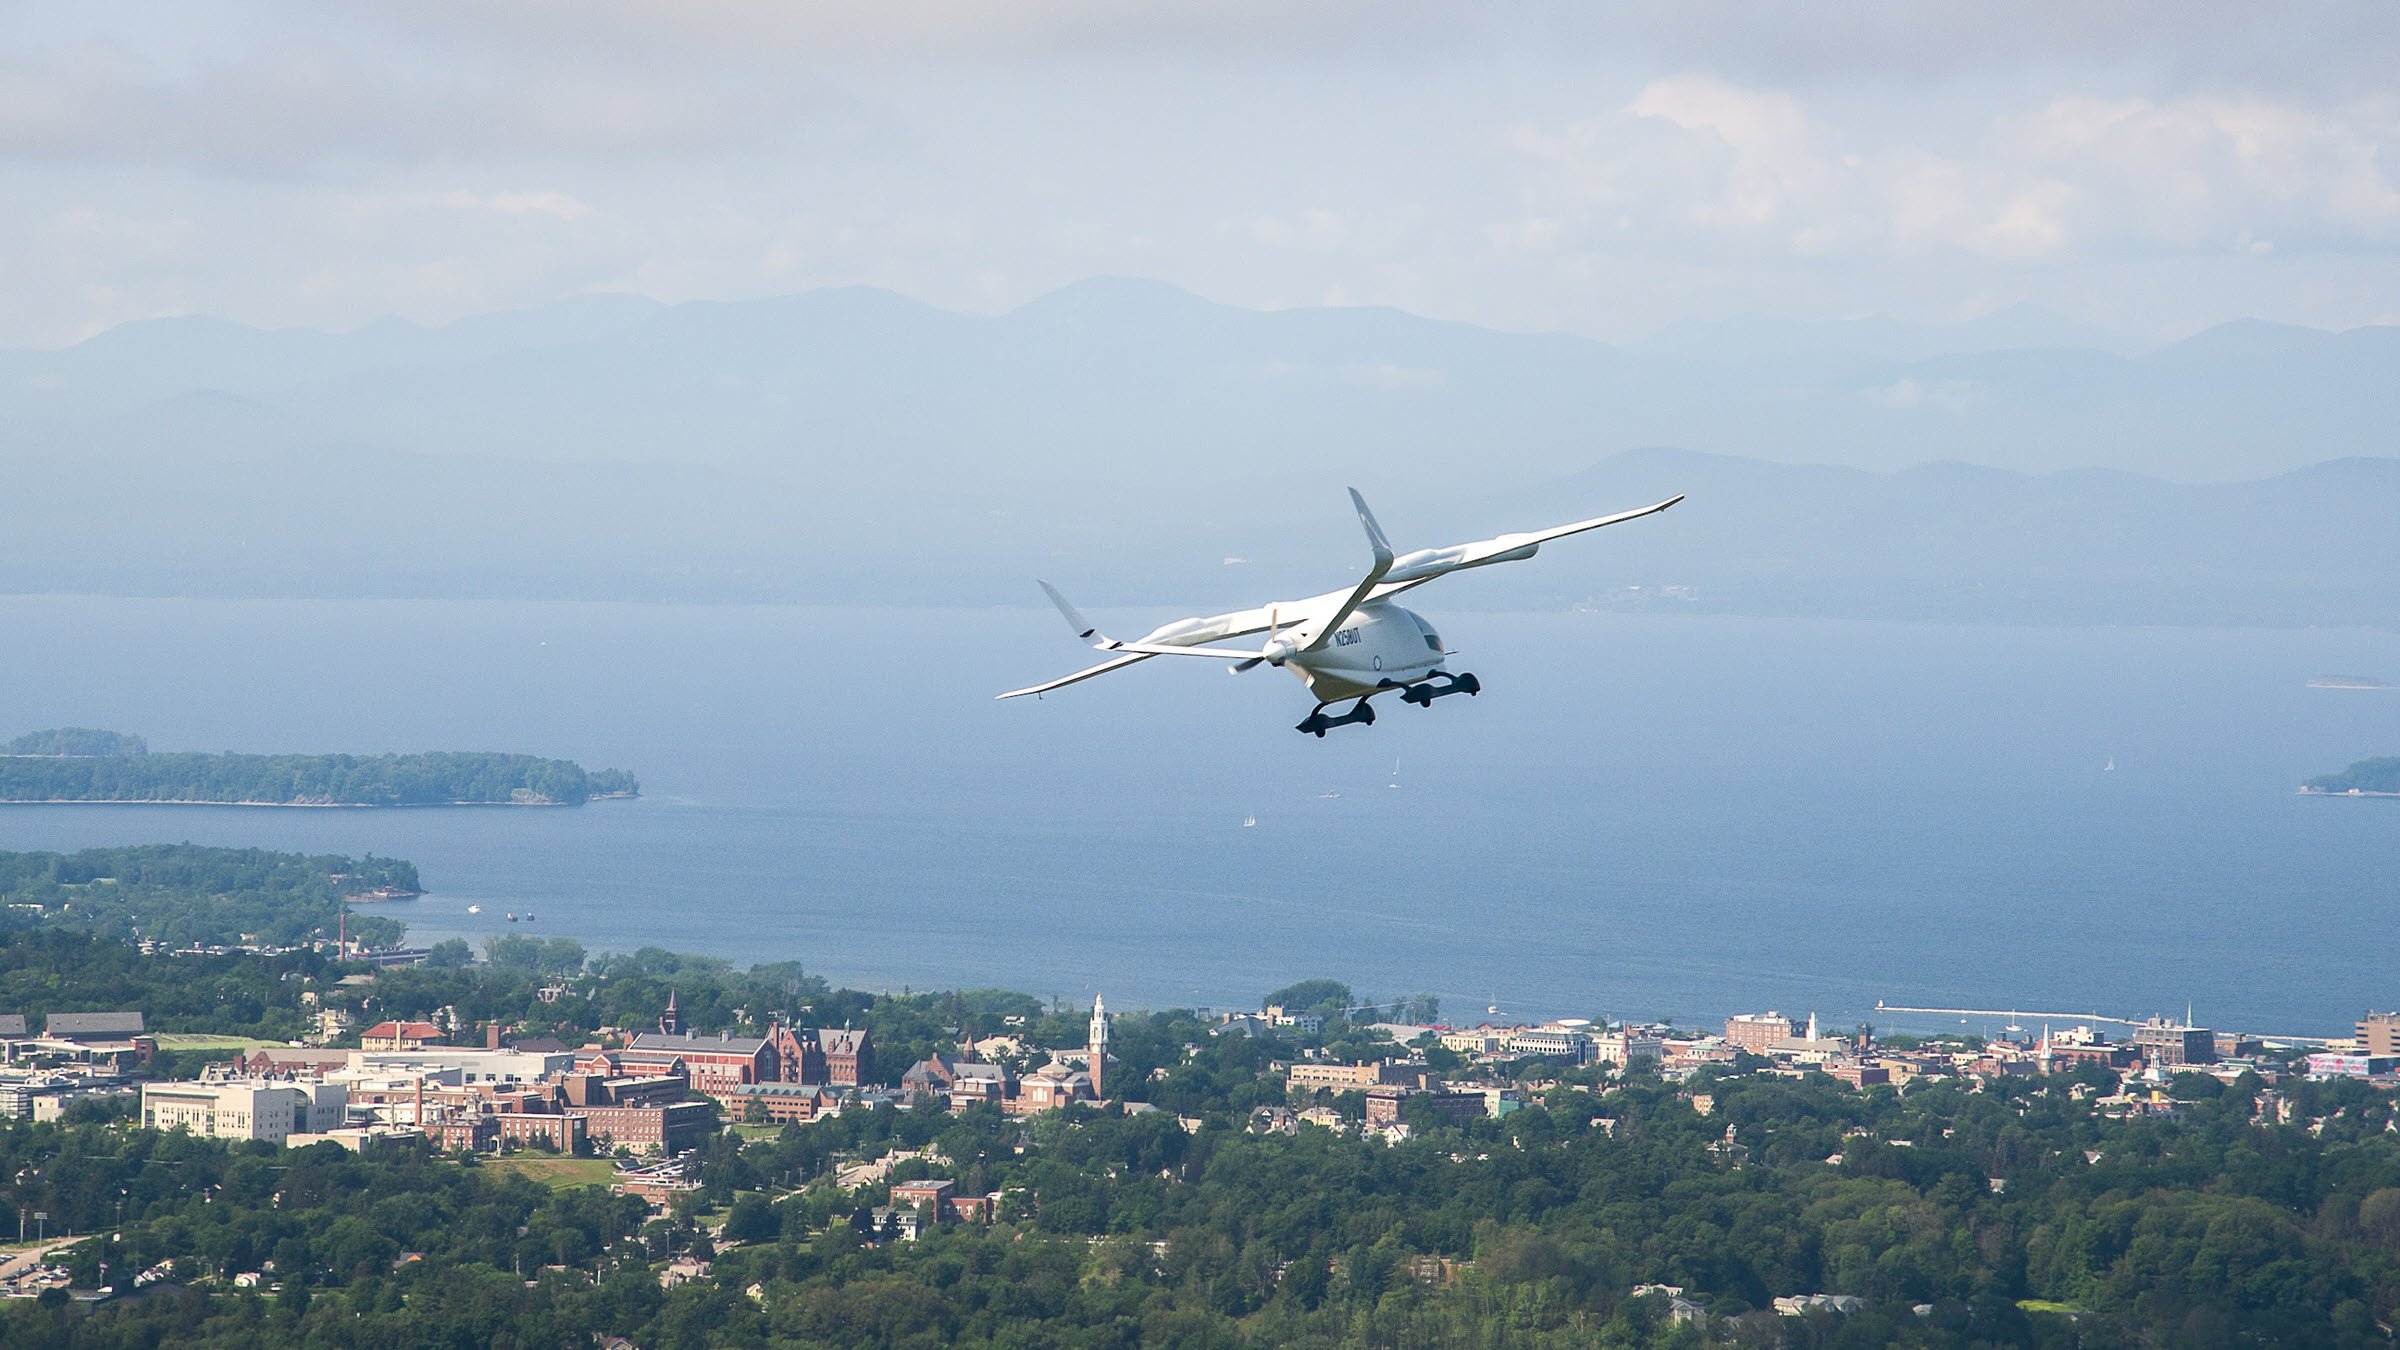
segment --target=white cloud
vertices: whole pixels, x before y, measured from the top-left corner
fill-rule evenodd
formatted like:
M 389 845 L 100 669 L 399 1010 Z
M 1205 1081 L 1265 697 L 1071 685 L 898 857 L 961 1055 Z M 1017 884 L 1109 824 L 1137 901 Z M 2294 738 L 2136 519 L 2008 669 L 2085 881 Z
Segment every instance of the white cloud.
M 1982 385 L 1974 381 L 1944 378 L 1925 381 L 1905 377 L 1889 385 L 1865 390 L 1865 398 L 1871 404 L 1899 410 L 1928 409 L 1954 415 L 1971 412 L 1984 401 L 1985 391 Z
M 1759 313 L 1948 315 L 2031 301 L 2125 330 L 2185 329 L 2242 313 L 2342 326 L 2386 312 L 2400 239 L 2400 102 L 2389 88 L 2400 45 L 2386 2 L 2321 6 L 2305 27 L 2276 12 L 2198 0 L 2161 25 L 2154 10 L 2033 0 L 2008 12 L 1939 3 L 1721 9 L 1711 0 L 1394 11 L 1349 0 L 1298 10 L 1260 0 L 1127 7 L 1094 0 L 842 0 L 799 6 L 756 0 L 293 9 L 227 2 L 202 8 L 39 7 L 15 16 L 0 72 L 0 344 L 61 341 L 110 318 L 191 309 L 267 323 L 351 326 L 394 311 L 425 319 L 615 287 L 678 300 L 873 283 L 953 307 L 995 310 L 1095 273 L 1154 276 L 1233 303 L 1381 303 L 1482 323 L 1632 337 L 1671 319 Z
M 2400 191 L 2384 163 L 2400 159 L 2400 103 L 2386 98 L 2324 111 L 2286 102 L 2194 96 L 2162 102 L 2065 96 L 1988 119 L 1975 134 L 1943 140 L 1874 124 L 1835 125 L 1786 92 L 1735 87 L 1711 76 L 1679 75 L 1651 82 L 1617 112 L 1549 131 L 1519 126 L 1506 143 L 1537 169 L 1532 192 L 1583 223 L 1566 229 L 1598 248 L 1630 223 L 1646 221 L 1649 245 L 1673 246 L 1680 233 L 1691 252 L 1730 247 L 1807 256 L 1956 253 L 2017 262 L 2100 257 L 2132 251 L 2254 251 L 2261 240 L 2306 238 L 2332 248 L 2381 247 L 2400 237 Z
M 2010 161 L 2086 184 L 2091 204 L 2079 226 L 2088 235 L 2144 246 L 2179 248 L 2246 248 L 2253 235 L 2271 233 L 2311 237 L 2337 246 L 2388 242 L 2400 237 L 2400 191 L 2385 164 L 2400 158 L 2400 103 L 2388 98 L 2327 110 L 2252 99 L 2195 96 L 2167 101 L 2063 97 L 1999 125 L 1996 151 Z

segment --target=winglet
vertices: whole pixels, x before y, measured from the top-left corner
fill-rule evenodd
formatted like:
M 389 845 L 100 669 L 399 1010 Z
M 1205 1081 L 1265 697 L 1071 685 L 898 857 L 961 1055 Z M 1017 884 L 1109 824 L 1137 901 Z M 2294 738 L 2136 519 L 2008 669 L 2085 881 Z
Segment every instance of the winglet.
M 1110 639 L 1103 635 L 1054 587 L 1046 581 L 1038 581 L 1039 584 L 1079 638 L 1096 647 L 1104 647 L 1110 645 Z
M 1382 529 L 1357 489 L 1350 488 L 1349 493 L 1378 563 L 1388 568 L 1393 558 L 1393 551 Z

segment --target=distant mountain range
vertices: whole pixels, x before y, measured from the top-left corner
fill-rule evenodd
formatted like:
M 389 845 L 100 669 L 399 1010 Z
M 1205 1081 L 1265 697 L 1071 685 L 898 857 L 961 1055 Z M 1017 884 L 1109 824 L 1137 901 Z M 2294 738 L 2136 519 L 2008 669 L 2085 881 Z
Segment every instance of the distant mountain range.
M 862 288 L 727 305 L 600 297 L 429 328 L 391 321 L 340 335 L 179 318 L 126 325 L 64 351 L 0 351 L 0 561 L 8 591 L 350 595 L 549 595 L 982 603 L 1025 600 L 1038 572 L 1092 598 L 1214 605 L 1332 586 L 1358 562 L 1340 487 L 1365 489 L 1405 547 L 1692 494 L 1677 512 L 1581 543 L 1562 561 L 1455 583 L 1480 603 L 1642 604 L 1729 611 L 2062 621 L 2394 622 L 2400 611 L 2372 550 L 2400 510 L 2400 328 L 2331 333 L 2239 322 L 2145 353 L 2028 310 L 1948 328 L 1885 323 L 1685 325 L 1628 349 L 1557 335 L 1513 335 L 1377 309 L 1240 311 L 1152 283 L 1095 280 L 994 318 L 951 313 Z

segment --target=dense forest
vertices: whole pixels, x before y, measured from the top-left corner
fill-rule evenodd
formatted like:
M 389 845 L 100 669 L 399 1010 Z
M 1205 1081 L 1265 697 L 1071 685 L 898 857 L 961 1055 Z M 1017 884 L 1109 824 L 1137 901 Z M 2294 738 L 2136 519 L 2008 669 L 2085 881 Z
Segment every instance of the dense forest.
M 2382 793 L 2400 793 L 2400 756 L 2368 758 L 2355 762 L 2342 772 L 2309 779 L 2304 786 L 2309 792 L 2344 793 L 2351 791 Z
M 400 755 L 271 755 L 187 752 L 149 753 L 138 737 L 118 737 L 116 733 L 64 729 L 20 738 L 0 761 L 0 801 L 203 803 L 329 806 L 580 805 L 596 796 L 638 796 L 638 780 L 622 770 L 589 771 L 570 761 L 488 752 L 440 752 Z M 134 749 L 95 750 L 100 737 L 114 737 Z
M 171 945 L 291 944 L 336 933 L 348 896 L 372 893 L 415 894 L 420 886 L 413 864 L 369 855 L 364 859 L 176 844 L 94 849 L 73 853 L 0 852 L 0 930 L 36 927 L 65 927 Z M 372 916 L 353 916 L 350 935 L 373 945 L 396 943 L 405 933 L 398 921 Z

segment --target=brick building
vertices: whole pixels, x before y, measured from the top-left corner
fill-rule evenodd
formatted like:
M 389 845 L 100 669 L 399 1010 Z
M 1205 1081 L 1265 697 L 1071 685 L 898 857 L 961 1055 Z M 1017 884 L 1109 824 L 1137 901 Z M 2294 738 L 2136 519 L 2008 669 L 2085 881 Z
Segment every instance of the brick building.
M 413 1051 L 443 1044 L 446 1037 L 439 1028 L 430 1023 L 419 1021 L 391 1021 L 387 1020 L 370 1027 L 361 1034 L 361 1049 L 369 1051 Z
M 661 1032 L 637 1034 L 630 1045 L 613 1056 L 621 1068 L 632 1076 L 646 1076 L 669 1072 L 678 1061 L 688 1076 L 693 1091 L 721 1100 L 731 1100 L 734 1088 L 744 1084 L 781 1081 L 776 1050 L 767 1038 Z
M 754 1108 L 770 1123 L 806 1123 L 837 1108 L 840 1098 L 825 1084 L 785 1083 L 739 1084 L 726 1102 L 735 1120 L 750 1120 Z
M 1415 1089 L 1403 1087 L 1376 1087 L 1366 1092 L 1365 1123 L 1368 1128 L 1378 1128 L 1402 1122 L 1407 1103 L 1418 1101 L 1426 1103 L 1450 1123 L 1457 1124 L 1487 1115 L 1486 1095 L 1479 1091 L 1457 1091 L 1442 1089 Z
M 873 1081 L 874 1055 L 871 1037 L 864 1029 L 794 1028 L 777 1025 L 770 1027 L 768 1039 L 777 1052 L 779 1082 L 806 1084 L 827 1084 L 839 1087 L 855 1087 Z
M 1741 1014 L 1730 1017 L 1725 1022 L 1724 1041 L 1739 1050 L 1765 1057 L 1776 1043 L 1799 1036 L 1803 1029 L 1796 1021 L 1777 1012 L 1771 1011 L 1763 1014 Z
M 1832 1064 L 1827 1071 L 1835 1078 L 1853 1088 L 1861 1088 L 1889 1084 L 1892 1078 L 1891 1071 L 1880 1063 L 1869 1061 L 1846 1061 Z
M 1088 1102 L 1097 1100 L 1091 1076 L 1084 1071 L 1071 1069 L 1059 1064 L 1052 1064 L 1026 1074 L 1019 1083 L 1017 1095 L 1004 1108 L 1013 1114 L 1032 1114 L 1064 1107 L 1075 1102 Z
M 903 1092 L 912 1095 L 922 1094 L 945 1098 L 954 1109 L 985 1102 L 1003 1104 L 1016 1096 L 1019 1087 L 1015 1075 L 1003 1065 L 979 1063 L 936 1053 L 905 1071 L 902 1080 Z
M 2046 1054 L 2053 1072 L 2066 1072 L 2086 1063 L 2114 1070 L 2129 1068 L 2137 1057 L 2134 1047 L 2101 1041 L 2062 1042 L 2054 1040 L 2048 1042 L 2041 1053 Z
M 1299 1061 L 1291 1064 L 1287 1072 L 1287 1088 L 1293 1091 L 1329 1090 L 1338 1093 L 1375 1087 L 1415 1083 L 1417 1069 L 1388 1062 L 1355 1065 L 1314 1061 Z
M 934 1222 L 990 1222 L 995 1216 L 999 1195 L 972 1196 L 960 1194 L 954 1182 L 946 1179 L 926 1179 L 910 1182 L 895 1183 L 890 1190 L 890 1205 L 894 1210 L 912 1209 L 925 1219 Z
M 240 1061 L 243 1072 L 253 1077 L 270 1078 L 321 1078 L 328 1073 L 348 1068 L 350 1063 L 350 1051 L 276 1046 L 264 1046 L 256 1049 Z
M 705 1103 L 685 1102 L 651 1106 L 571 1108 L 565 1114 L 582 1119 L 591 1145 L 602 1150 L 622 1146 L 638 1152 L 680 1153 L 698 1143 L 713 1127 L 713 1115 Z

